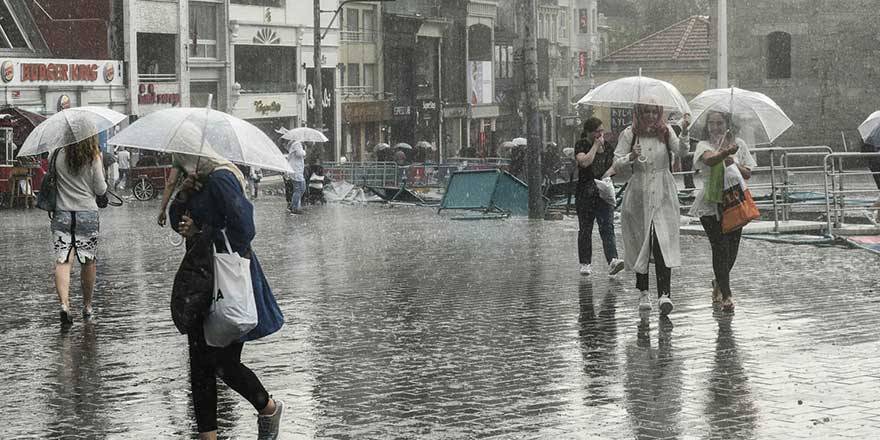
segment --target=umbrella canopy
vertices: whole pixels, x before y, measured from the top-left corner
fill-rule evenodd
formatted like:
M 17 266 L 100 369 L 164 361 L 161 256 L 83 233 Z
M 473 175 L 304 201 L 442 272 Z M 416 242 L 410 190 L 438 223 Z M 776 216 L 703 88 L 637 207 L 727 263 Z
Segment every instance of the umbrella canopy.
M 864 140 L 865 143 L 876 147 L 880 147 L 880 125 L 877 125 L 874 129 Z
M 310 142 L 327 142 L 328 138 L 321 132 L 315 129 L 307 127 L 299 127 L 287 131 L 287 132 L 282 135 L 282 139 L 291 141 Z
M 412 149 L 412 146 L 406 143 L 399 143 L 395 145 L 396 150 L 397 149 L 401 149 L 410 150 Z
M 415 147 L 418 148 L 423 148 L 432 150 L 436 150 L 435 149 L 434 145 L 429 142 L 425 141 L 418 141 Z
M 514 146 L 525 146 L 529 143 L 528 142 L 526 138 L 518 137 L 519 138 L 515 138 L 511 141 L 513 145 Z
M 761 93 L 735 88 L 706 90 L 696 97 L 689 103 L 694 114 L 692 127 L 690 131 L 692 137 L 699 139 L 707 140 L 709 136 L 706 126 L 709 114 L 713 112 L 720 112 L 730 115 L 730 122 L 737 131 L 737 135 L 754 145 L 768 144 L 772 142 L 794 124 L 784 112 L 772 99 Z
M 208 157 L 219 157 L 236 163 L 285 172 L 292 172 L 286 159 L 272 140 L 258 128 L 247 122 L 222 112 L 203 108 L 170 108 L 148 114 L 109 140 L 108 144 L 169 153 L 180 153 Z
M 864 141 L 872 145 L 878 145 L 873 142 L 880 142 L 880 137 L 877 133 L 877 129 L 880 128 L 880 111 L 875 111 L 860 125 L 858 129 L 861 136 Z M 872 142 L 868 142 L 870 138 Z
M 597 106 L 631 106 L 637 104 L 645 104 L 658 105 L 669 111 L 677 111 L 683 113 L 690 113 L 688 102 L 675 86 L 667 82 L 644 76 L 633 76 L 610 81 L 596 87 L 579 100 L 578 104 Z
M 378 151 L 378 150 L 382 150 L 390 148 L 390 145 L 386 143 L 380 143 L 375 145 L 374 149 Z
M 515 146 L 514 142 L 510 141 L 505 141 L 498 147 L 501 148 L 512 148 Z
M 0 109 L 0 126 L 13 128 L 13 144 L 21 146 L 34 128 L 47 119 L 46 117 L 20 108 L 10 106 Z
M 31 132 L 18 152 L 17 156 L 33 156 L 48 152 L 60 147 L 78 142 L 105 131 L 127 119 L 126 115 L 106 108 L 98 107 L 77 107 L 63 110 L 50 117 L 41 123 Z

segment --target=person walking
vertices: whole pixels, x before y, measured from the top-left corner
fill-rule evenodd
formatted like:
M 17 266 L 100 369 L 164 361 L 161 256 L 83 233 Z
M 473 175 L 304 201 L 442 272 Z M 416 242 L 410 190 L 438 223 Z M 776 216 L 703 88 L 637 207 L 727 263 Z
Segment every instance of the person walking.
M 55 154 L 54 164 L 56 172 L 57 196 L 56 207 L 51 216 L 51 226 L 55 263 L 55 287 L 61 304 L 60 319 L 62 326 L 71 326 L 73 322 L 70 311 L 69 295 L 71 263 L 71 256 L 75 255 L 81 266 L 81 284 L 83 299 L 82 315 L 84 320 L 90 320 L 93 313 L 92 301 L 96 279 L 96 265 L 99 237 L 99 218 L 96 196 L 106 195 L 108 187 L 105 179 L 102 155 L 98 145 L 98 136 L 96 135 L 73 144 L 62 147 Z
M 302 142 L 298 141 L 293 141 L 289 146 L 288 161 L 293 171 L 290 176 L 290 180 L 293 188 L 289 208 L 290 214 L 301 214 L 302 198 L 306 190 L 306 183 L 304 174 L 305 166 L 304 159 L 306 155 Z
M 130 169 L 131 167 L 131 153 L 127 149 L 123 148 L 117 153 L 117 161 L 119 172 L 119 179 L 115 183 L 114 187 L 118 189 L 120 184 L 122 184 L 122 189 L 124 189 L 128 186 Z
M 657 282 L 658 307 L 662 316 L 669 315 L 674 307 L 671 297 L 671 269 L 680 265 L 679 225 L 680 221 L 678 194 L 671 168 L 674 154 L 687 154 L 689 141 L 689 115 L 683 116 L 681 138 L 667 125 L 662 106 L 638 104 L 634 108 L 633 123 L 621 133 L 615 152 L 614 173 L 629 177 L 627 188 L 623 197 L 621 218 L 624 246 L 624 259 L 626 268 L 636 272 L 636 287 L 640 292 L 639 311 L 650 311 L 652 307 L 648 282 L 649 261 L 653 255 Z
M 575 158 L 579 170 L 576 188 L 576 210 L 579 222 L 578 243 L 578 253 L 581 275 L 588 275 L 592 273 L 591 261 L 592 257 L 592 233 L 594 220 L 598 225 L 609 276 L 613 276 L 624 268 L 624 262 L 618 258 L 615 240 L 613 217 L 615 206 L 601 198 L 595 180 L 601 180 L 613 174 L 614 152 L 604 139 L 604 128 L 601 119 L 593 117 L 585 120 L 581 137 L 575 147 Z
M 735 307 L 730 286 L 730 274 L 737 257 L 742 232 L 742 228 L 726 233 L 722 233 L 721 220 L 721 203 L 712 203 L 706 200 L 705 184 L 701 190 L 696 194 L 694 203 L 690 211 L 690 215 L 699 218 L 709 240 L 712 252 L 712 262 L 714 277 L 712 284 L 713 291 L 712 298 L 714 303 L 720 303 L 723 311 L 732 312 Z M 710 173 L 710 168 L 722 162 L 724 167 L 736 166 L 744 179 L 750 179 L 752 168 L 756 166 L 756 162 L 749 152 L 749 146 L 730 131 L 729 114 L 711 110 L 707 115 L 706 132 L 702 134 L 705 140 L 698 142 L 694 155 L 694 168 L 707 177 Z
M 253 194 L 253 198 L 257 199 L 259 194 L 259 190 L 260 182 L 263 176 L 262 168 L 257 167 L 251 167 L 250 174 L 249 178 L 252 184 Z
M 256 232 L 253 216 L 253 206 L 247 199 L 245 191 L 245 177 L 235 165 L 225 160 L 185 155 L 181 155 L 183 168 L 192 171 L 182 183 L 178 201 L 170 206 L 171 226 L 185 238 L 188 251 L 203 234 L 209 234 L 210 245 L 221 249 L 225 247 L 224 230 L 232 247 L 229 251 L 250 258 L 252 279 L 255 291 L 259 287 L 268 290 L 268 285 L 258 287 L 257 283 L 265 283 L 265 277 L 250 246 Z M 217 395 L 216 378 L 220 377 L 227 385 L 249 401 L 258 413 L 258 439 L 277 439 L 284 408 L 283 402 L 272 398 L 256 375 L 240 361 L 244 343 L 239 341 L 222 348 L 207 346 L 202 324 L 197 322 L 187 334 L 189 349 L 190 379 L 194 409 L 200 440 L 217 439 Z

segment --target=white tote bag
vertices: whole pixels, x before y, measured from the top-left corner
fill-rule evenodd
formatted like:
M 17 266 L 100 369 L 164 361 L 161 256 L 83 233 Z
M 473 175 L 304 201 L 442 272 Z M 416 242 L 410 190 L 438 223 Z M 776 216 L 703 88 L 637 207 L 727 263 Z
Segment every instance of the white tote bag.
M 615 208 L 616 204 L 615 193 L 615 188 L 611 177 L 607 177 L 601 180 L 597 179 L 594 179 L 594 182 L 597 188 L 600 198 L 608 204 Z
M 242 257 L 232 249 L 224 228 L 222 232 L 228 253 L 219 253 L 215 246 L 214 259 L 214 286 L 212 302 L 204 322 L 204 336 L 208 345 L 214 347 L 224 347 L 234 342 L 257 326 L 258 318 L 250 270 L 250 260 Z

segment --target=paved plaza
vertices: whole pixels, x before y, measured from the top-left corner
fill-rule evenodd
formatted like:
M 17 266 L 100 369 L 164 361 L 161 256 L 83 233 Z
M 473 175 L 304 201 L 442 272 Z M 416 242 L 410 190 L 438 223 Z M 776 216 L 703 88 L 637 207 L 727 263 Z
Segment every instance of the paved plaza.
M 577 219 L 535 223 L 524 219 L 455 221 L 428 208 L 336 205 L 312 208 L 303 216 L 287 216 L 281 197 L 264 197 L 256 202 L 257 237 L 253 245 L 288 321 L 279 333 L 245 346 L 242 360 L 260 376 L 269 391 L 288 405 L 282 429 L 285 439 L 789 439 L 880 438 L 880 285 L 880 257 L 865 251 L 836 247 L 795 246 L 744 239 L 732 278 L 738 309 L 733 317 L 714 314 L 710 299 L 711 260 L 708 240 L 699 236 L 682 236 L 683 267 L 673 270 L 673 297 L 677 306 L 670 322 L 639 318 L 633 274 L 579 276 L 576 266 Z M 102 235 L 94 323 L 76 322 L 68 333 L 59 331 L 57 299 L 51 286 L 48 219 L 43 211 L 0 210 L 0 369 L 3 415 L 0 438 L 167 439 L 191 438 L 195 429 L 189 394 L 186 338 L 176 332 L 168 313 L 171 283 L 183 250 L 170 244 L 170 232 L 155 225 L 156 202 L 102 210 Z M 256 438 L 256 416 L 248 403 L 226 387 L 220 387 L 221 438 Z M 71 301 L 78 311 L 81 294 L 74 286 Z M 594 238 L 594 258 L 602 256 L 598 235 Z

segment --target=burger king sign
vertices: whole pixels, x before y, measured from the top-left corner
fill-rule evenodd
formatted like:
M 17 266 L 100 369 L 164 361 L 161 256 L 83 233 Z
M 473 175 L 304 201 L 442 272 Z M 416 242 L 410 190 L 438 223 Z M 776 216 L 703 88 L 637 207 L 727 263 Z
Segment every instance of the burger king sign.
M 0 74 L 2 74 L 2 79 L 4 83 L 10 83 L 14 78 L 14 72 L 15 64 L 10 60 L 5 60 L 0 66 Z

